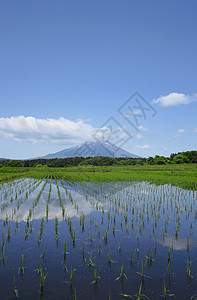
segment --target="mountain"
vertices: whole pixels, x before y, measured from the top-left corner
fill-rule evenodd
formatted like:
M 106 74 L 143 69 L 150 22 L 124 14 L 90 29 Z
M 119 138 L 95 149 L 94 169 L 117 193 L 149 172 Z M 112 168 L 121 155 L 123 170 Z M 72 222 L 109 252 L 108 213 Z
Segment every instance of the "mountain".
M 49 159 L 58 158 L 79 157 L 95 157 L 99 156 L 118 157 L 139 158 L 137 155 L 130 153 L 110 142 L 101 141 L 98 141 L 94 142 L 86 142 L 78 146 L 73 147 L 57 152 L 53 154 L 49 154 L 45 156 L 39 158 Z

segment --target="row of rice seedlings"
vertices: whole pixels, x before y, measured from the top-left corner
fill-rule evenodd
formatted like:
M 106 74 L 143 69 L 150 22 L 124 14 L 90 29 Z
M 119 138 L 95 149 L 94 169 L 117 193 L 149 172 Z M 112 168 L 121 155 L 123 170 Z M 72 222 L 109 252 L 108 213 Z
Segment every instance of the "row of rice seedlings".
M 82 214 L 80 217 L 80 224 L 82 227 L 82 233 L 85 229 L 85 214 Z
M 5 253 L 6 248 L 5 243 L 4 243 L 2 247 L 2 257 L 0 258 L 0 262 L 2 260 L 4 263 L 5 258 L 6 260 Z
M 44 184 L 37 197 L 35 200 L 35 201 L 32 208 L 34 209 L 36 206 L 41 196 L 42 192 L 43 192 L 48 181 L 48 177 L 49 179 L 48 175 L 47 178 Z
M 41 241 L 44 227 L 44 216 L 41 221 L 40 228 L 40 230 L 38 234 L 38 246 L 40 246 Z
M 80 185 L 79 183 L 73 182 L 72 183 L 72 189 L 73 187 L 75 191 L 76 190 L 79 193 L 83 195 L 85 194 L 85 197 L 86 201 L 91 203 L 91 205 L 95 206 L 95 200 L 94 200 L 90 198 L 89 200 L 87 193 L 88 192 L 84 189 L 84 185 Z M 64 187 L 66 188 L 66 192 L 69 197 L 70 202 L 71 200 L 72 205 L 74 205 L 78 212 L 78 204 L 77 202 L 73 200 L 71 193 L 69 192 L 68 191 L 64 184 L 62 181 L 63 188 Z M 78 188 L 78 186 L 79 184 L 82 188 L 82 190 Z M 71 184 L 70 182 L 69 184 Z M 98 206 L 98 203 L 97 204 Z
M 75 201 L 74 200 L 71 193 L 69 192 L 62 179 L 60 178 L 62 177 L 58 177 L 58 178 L 60 181 L 62 186 L 65 190 L 66 194 L 68 197 L 68 199 L 77 211 L 78 214 L 78 209 L 79 207 L 77 202 Z M 62 207 L 62 212 L 64 218 L 65 213 L 65 209 L 66 208 Z
M 48 198 L 47 202 L 48 201 L 49 203 L 50 200 L 52 188 L 52 175 L 51 178 L 49 191 Z
M 64 183 L 61 177 L 58 177 L 58 178 L 60 181 L 62 186 L 65 190 L 66 191 L 66 195 L 68 195 L 68 193 L 69 193 L 67 188 Z
M 14 181 L 11 186 L 8 185 L 4 187 L 5 192 L 4 197 L 2 195 L 1 200 L 2 201 L 5 203 L 7 198 L 9 197 L 10 201 L 8 202 L 12 203 L 14 199 L 15 199 L 19 198 L 17 197 L 25 193 L 26 189 L 27 190 L 30 183 L 29 182 L 33 180 L 31 179 L 22 179 L 19 181 Z
M 149 197 L 148 197 L 140 199 L 142 205 L 142 209 L 137 209 L 136 221 L 137 221 L 137 217 L 141 222 L 139 224 L 139 228 L 137 236 L 137 242 L 139 242 L 139 235 L 143 234 L 142 228 L 143 224 L 144 207 L 143 205 L 145 201 L 151 201 L 153 200 L 153 203 L 158 203 L 158 205 L 161 205 L 160 199 L 159 197 L 157 200 L 158 202 L 151 197 L 153 196 Z M 124 221 L 124 224 L 122 221 L 122 226 L 127 226 L 127 225 L 130 221 L 131 223 L 130 216 L 127 212 L 127 209 L 129 209 L 129 205 L 125 205 L 120 213 L 123 217 Z M 156 231 L 158 227 L 158 221 L 160 216 L 155 213 L 156 208 L 157 207 L 153 205 L 153 211 L 152 209 L 153 215 L 153 220 L 154 230 Z M 115 214 L 109 213 L 104 215 L 108 216 L 107 217 L 108 226 L 110 225 L 110 221 L 113 226 L 117 225 L 116 218 L 114 218 Z M 89 255 L 88 264 L 91 267 L 93 263 L 94 264 L 92 256 L 92 250 Z M 72 234 L 73 230 L 73 226 L 72 222 L 70 218 L 68 218 L 68 224 L 70 228 L 70 231 Z M 145 265 L 142 260 L 142 270 L 140 274 L 142 278 L 145 277 L 144 272 L 144 267 Z M 140 202 L 139 201 L 138 196 L 137 199 L 132 199 L 132 201 L 133 205 L 134 205 Z M 104 237 L 107 236 L 108 238 L 108 235 L 110 229 L 109 228 L 105 231 L 108 232 L 108 234 L 104 233 Z M 168 255 L 169 259 L 168 260 L 168 265 L 171 260 L 171 255 L 172 254 Z M 152 260 L 151 252 L 150 254 L 149 252 L 148 257 Z M 189 265 L 187 272 L 189 274 L 191 275 L 191 272 L 189 273 L 189 266 L 191 268 L 190 264 L 187 265 Z M 175 202 L 175 208 L 180 207 Z M 121 244 L 120 242 L 118 249 L 119 251 L 121 248 Z M 111 261 L 111 251 L 108 260 Z M 123 274 L 124 266 L 122 264 L 123 268 L 121 268 Z M 177 212 L 176 215 L 179 219 L 179 215 Z M 137 244 L 137 248 L 139 248 L 139 244 Z M 104 240 L 105 242 L 105 237 Z M 123 275 L 121 276 L 124 277 Z
M 46 205 L 46 219 L 48 220 L 49 205 L 50 200 L 51 196 L 52 186 L 52 175 L 51 178 L 50 185 L 48 197 Z
M 72 196 L 71 192 L 69 192 L 63 181 L 59 176 L 58 178 L 60 181 L 62 185 L 62 186 L 65 190 L 66 194 L 68 197 L 68 199 L 70 202 L 74 207 L 77 211 L 78 214 L 78 212 L 79 206 L 77 202 L 77 201 L 74 200 Z M 65 213 L 65 208 L 62 212 L 63 214 L 63 218 Z M 75 183 L 73 183 L 72 186 L 75 187 Z
M 64 219 L 65 214 L 65 210 L 62 200 L 59 187 L 58 182 L 56 177 L 55 176 L 56 186 L 58 191 L 58 195 L 60 200 L 60 206 L 62 209 L 62 215 Z
M 20 178 L 22 179 L 17 179 L 13 181 L 6 182 L 2 184 L 1 183 L 0 194 L 0 201 L 2 200 L 2 196 L 5 192 L 5 197 L 7 194 L 7 196 L 18 193 L 19 195 L 21 190 L 22 193 L 27 185 L 34 183 L 35 181 L 35 180 L 31 178 Z M 36 181 L 38 180 L 37 178 Z
M 1 189 L 1 199 L 5 200 L 10 196 L 14 194 L 16 195 L 17 193 L 20 194 L 21 192 L 21 188 L 22 184 L 25 179 L 23 178 L 21 179 L 19 179 L 12 182 L 4 183 Z
M 67 254 L 69 254 L 67 251 L 67 245 L 65 240 L 64 243 L 64 264 L 66 267 L 66 258 Z
M 58 219 L 59 218 L 55 217 L 55 229 L 56 237 L 57 247 L 58 245 L 59 234 L 58 229 Z
M 3 204 L 1 206 L 1 212 L 3 212 L 7 206 L 13 202 L 15 198 L 16 200 L 18 196 L 18 193 L 20 196 L 21 192 L 21 189 L 19 189 L 20 187 L 18 182 L 17 181 L 17 186 L 19 190 L 16 190 L 16 186 L 14 192 L 12 188 L 12 191 L 11 189 L 10 191 L 8 187 L 5 191 L 5 192 L 3 200 Z M 8 199 L 8 195 L 10 196 L 10 200 Z M 20 185 L 22 185 L 22 182 L 20 182 Z M 13 194 L 14 193 L 14 196 Z
M 123 271 L 124 267 L 124 265 L 122 265 L 120 275 L 118 280 L 120 279 L 122 280 L 124 276 L 126 278 L 124 275 Z M 93 264 L 91 263 L 92 259 L 92 251 L 90 254 L 89 261 L 89 265 L 92 266 Z M 143 278 L 144 276 L 144 265 L 142 262 L 142 272 L 140 274 Z M 72 285 L 72 281 L 73 275 L 72 268 L 70 274 L 71 278 L 70 281 L 71 287 Z M 97 282 L 96 278 L 98 277 L 95 275 L 95 281 Z M 95 274 L 97 273 L 95 270 Z
M 62 200 L 59 187 L 56 176 L 55 175 L 55 180 L 57 189 L 60 202 L 60 208 L 62 205 Z
M 37 189 L 42 182 L 43 182 L 44 178 L 40 178 L 39 180 L 35 180 L 35 182 L 31 188 L 29 188 L 29 195 Z
M 69 231 L 72 239 L 73 244 L 73 248 L 75 246 L 75 242 L 76 234 L 73 227 L 72 222 L 70 217 L 68 217 L 67 222 L 69 227 Z
M 46 184 L 47 186 L 48 179 L 49 177 L 47 176 L 46 180 L 41 189 L 34 202 L 32 206 L 33 207 L 29 209 L 29 214 L 28 212 L 27 220 L 30 220 L 32 216 L 34 210 L 38 203 L 43 191 L 44 191 Z M 42 182 L 44 179 L 43 177 Z
M 27 200 L 27 196 L 28 198 L 27 193 L 28 193 L 27 191 L 25 195 L 25 190 L 23 194 L 24 195 L 20 195 L 20 199 L 17 199 L 17 193 L 15 199 L 11 198 L 9 205 L 10 203 L 10 209 L 9 218 L 12 218 L 13 219 L 17 211 L 19 211 L 20 207 L 25 200 Z M 14 206 L 15 204 L 15 208 Z M 5 206 L 4 207 L 5 209 Z

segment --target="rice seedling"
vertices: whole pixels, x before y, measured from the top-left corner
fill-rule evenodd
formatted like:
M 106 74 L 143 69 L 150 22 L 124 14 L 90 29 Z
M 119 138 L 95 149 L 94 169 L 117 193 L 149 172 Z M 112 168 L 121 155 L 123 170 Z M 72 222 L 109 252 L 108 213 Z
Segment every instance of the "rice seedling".
M 170 245 L 168 248 L 168 262 L 172 261 L 171 260 Z
M 115 225 L 113 225 L 113 235 L 115 239 Z
M 172 297 L 176 295 L 167 293 L 168 291 L 166 287 L 165 280 L 164 278 L 163 283 L 163 295 L 160 295 L 165 299 L 168 297 Z
M 111 300 L 111 296 L 110 289 L 109 290 L 109 300 Z
M 31 234 L 32 232 L 32 223 L 30 223 L 30 225 L 29 230 Z
M 75 300 L 77 300 L 76 287 L 75 289 Z
M 98 281 L 98 279 L 101 277 L 98 276 L 98 272 L 96 268 L 95 267 L 94 274 L 94 281 L 91 282 L 91 284 L 93 284 L 97 285 Z
M 16 288 L 15 275 L 14 277 L 14 293 L 17 298 L 19 297 L 19 293 L 17 288 Z
M 27 240 L 28 236 L 28 229 L 29 228 L 25 227 L 25 242 Z
M 65 209 L 62 203 L 62 215 L 64 219 L 65 213 Z
M 55 217 L 55 227 L 56 241 L 58 242 L 59 237 L 58 228 L 58 219 L 59 218 Z
M 121 239 L 120 242 L 118 244 L 118 252 L 121 253 Z
M 133 262 L 133 258 L 132 251 L 130 251 L 130 262 L 131 266 Z
M 1 256 L 0 260 L 4 260 L 3 261 L 6 259 L 5 254 L 6 247 L 4 243 L 2 249 L 2 258 Z
M 91 267 L 95 265 L 93 262 L 94 257 L 93 259 L 92 256 L 92 252 L 91 250 L 89 257 L 89 261 L 88 259 L 89 263 L 89 267 Z
M 30 217 L 28 215 L 27 220 L 27 226 L 29 229 L 29 223 Z
M 43 258 L 44 261 L 46 257 L 46 245 L 44 245 L 42 253 L 42 254 L 39 256 Z
M 73 229 L 72 234 L 73 247 L 75 244 L 75 231 Z
M 48 273 L 44 274 L 43 270 L 42 269 L 41 267 L 40 269 L 40 281 L 41 295 L 43 295 L 43 291 L 44 283 L 46 279 Z
M 66 269 L 69 274 L 69 277 L 70 281 L 69 282 L 65 282 L 67 283 L 71 286 L 69 287 L 72 287 L 73 281 L 73 277 L 74 273 L 76 270 L 77 269 L 72 269 L 72 267 L 71 265 L 70 271 L 70 273 L 66 267 Z
M 128 214 L 124 213 L 125 223 L 126 224 L 127 224 L 128 216 Z
M 48 219 L 48 214 L 49 208 L 48 203 L 47 201 L 46 208 L 46 219 Z
M 90 234 L 90 238 L 89 238 L 92 243 L 94 240 L 92 231 Z
M 178 225 L 178 222 L 175 228 L 175 236 L 177 240 L 178 237 L 179 223 Z
M 8 241 L 10 241 L 11 235 L 11 230 L 9 225 L 7 233 L 7 237 Z
M 141 272 L 137 272 L 137 274 L 139 274 L 142 278 L 143 281 L 144 277 L 150 277 L 146 275 L 144 275 L 144 268 L 146 263 L 143 263 L 143 260 L 141 260 Z
M 37 272 L 38 276 L 41 272 L 41 268 L 42 269 L 40 262 L 39 262 L 38 266 L 39 267 L 32 272 Z
M 85 219 L 85 215 L 83 213 L 82 218 L 82 231 L 84 231 Z
M 123 279 L 124 276 L 127 281 L 128 279 L 125 273 L 124 272 L 124 264 L 122 264 L 120 272 L 120 276 L 115 279 L 115 281 L 120 280 L 122 281 Z
M 99 242 L 99 247 L 98 252 L 99 256 L 102 252 L 101 245 Z
M 147 256 L 145 256 L 147 260 L 149 266 L 151 266 L 153 261 L 152 256 L 153 254 L 152 249 L 149 249 Z
M 104 239 L 105 244 L 107 245 L 107 239 L 109 231 L 107 230 L 105 230 L 103 239 Z
M 192 277 L 191 274 L 191 270 L 192 262 L 187 259 L 187 273 L 188 277 L 192 278 L 190 277 Z
M 25 269 L 23 265 L 24 261 L 24 254 L 22 254 L 21 263 L 21 264 L 18 270 L 18 275 L 19 273 L 22 274 L 24 273 L 24 269 Z
M 113 261 L 111 258 L 111 249 L 108 254 L 108 263 L 109 265 L 114 262 Z
M 64 242 L 64 265 L 66 265 L 66 255 L 69 254 L 66 250 L 67 250 L 66 242 Z

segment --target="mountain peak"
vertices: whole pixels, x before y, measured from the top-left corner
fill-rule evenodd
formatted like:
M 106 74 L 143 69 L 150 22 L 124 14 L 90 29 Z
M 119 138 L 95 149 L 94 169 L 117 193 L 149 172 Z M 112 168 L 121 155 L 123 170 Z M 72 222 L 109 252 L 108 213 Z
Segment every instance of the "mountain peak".
M 101 141 L 89 141 L 77 146 L 76 146 L 57 152 L 53 154 L 49 154 L 45 156 L 41 157 L 42 158 L 48 159 L 57 158 L 80 157 L 97 157 L 99 156 L 118 157 L 139 158 L 140 157 L 127 151 L 123 149 L 108 141 L 103 140 Z

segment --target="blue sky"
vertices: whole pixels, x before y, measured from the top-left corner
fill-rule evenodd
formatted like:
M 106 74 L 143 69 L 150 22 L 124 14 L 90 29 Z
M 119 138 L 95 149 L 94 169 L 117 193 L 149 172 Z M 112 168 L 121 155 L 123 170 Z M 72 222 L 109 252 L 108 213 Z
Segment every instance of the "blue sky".
M 196 150 L 197 130 L 196 114 L 197 110 L 197 41 L 196 37 L 197 27 L 197 4 L 196 0 L 187 1 L 173 0 L 159 1 L 121 0 L 95 1 L 90 0 L 78 1 L 58 1 L 44 0 L 40 1 L 2 0 L 0 4 L 0 124 L 0 157 L 15 158 L 28 158 L 55 152 L 90 139 L 104 126 L 108 127 L 110 116 L 121 125 L 120 134 L 129 133 L 129 139 L 122 143 L 124 149 L 141 156 L 168 155 L 173 152 Z M 124 115 L 120 114 L 119 109 L 137 90 L 150 106 L 144 119 L 142 114 L 135 129 L 131 123 L 131 110 Z M 140 114 L 139 110 L 132 107 L 136 106 L 133 99 L 130 108 L 134 114 Z

